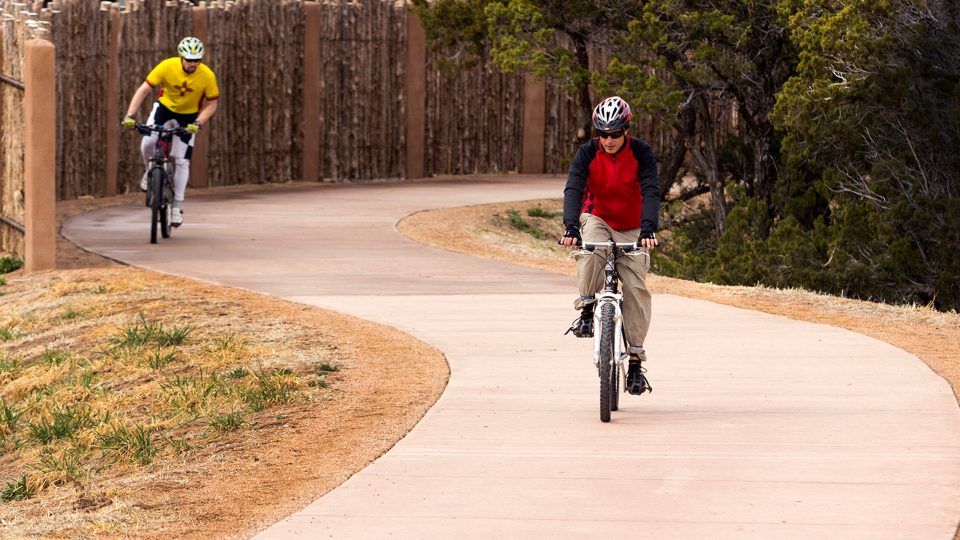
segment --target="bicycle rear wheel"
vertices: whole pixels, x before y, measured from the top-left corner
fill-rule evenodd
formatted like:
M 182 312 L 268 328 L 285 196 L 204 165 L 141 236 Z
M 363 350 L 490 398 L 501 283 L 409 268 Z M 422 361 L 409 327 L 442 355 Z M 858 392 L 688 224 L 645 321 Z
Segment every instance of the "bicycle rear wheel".
M 157 232 L 161 214 L 161 207 L 163 202 L 162 185 L 162 170 L 155 166 L 150 172 L 149 184 L 148 188 L 150 193 L 148 197 L 150 201 L 151 211 L 151 220 L 150 241 L 153 245 L 157 243 Z
M 600 418 L 602 422 L 610 422 L 611 410 L 616 410 L 613 406 L 614 401 L 617 397 L 616 392 L 617 380 L 616 365 L 614 359 L 614 306 L 610 304 L 605 304 L 601 307 L 600 342 L 599 373 L 600 377 Z

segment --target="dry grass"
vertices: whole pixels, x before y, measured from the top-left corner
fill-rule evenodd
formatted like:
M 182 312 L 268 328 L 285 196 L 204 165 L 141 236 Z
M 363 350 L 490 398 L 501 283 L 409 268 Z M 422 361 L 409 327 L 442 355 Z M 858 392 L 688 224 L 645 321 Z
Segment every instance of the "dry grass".
M 0 537 L 200 538 L 246 536 L 286 516 L 336 486 L 375 459 L 402 437 L 438 398 L 449 374 L 442 353 L 394 329 L 276 298 L 120 266 L 84 252 L 60 238 L 57 271 L 30 275 L 8 274 L 1 288 L 0 328 L 8 329 L 10 339 L 0 342 L 0 485 L 9 500 L 0 501 Z M 60 218 L 98 206 L 126 202 L 139 195 L 61 204 Z

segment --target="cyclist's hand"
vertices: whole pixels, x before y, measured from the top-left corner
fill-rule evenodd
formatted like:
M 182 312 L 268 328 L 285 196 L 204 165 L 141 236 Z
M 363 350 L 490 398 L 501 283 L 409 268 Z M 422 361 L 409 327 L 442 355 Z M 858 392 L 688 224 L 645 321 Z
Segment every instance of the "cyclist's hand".
M 638 246 L 646 248 L 652 248 L 660 244 L 654 232 L 642 232 L 639 237 L 637 243 Z
M 134 117 L 128 115 L 123 119 L 121 123 L 123 127 L 130 129 L 134 129 L 136 125 L 136 121 Z
M 192 134 L 193 134 L 197 133 L 200 129 L 201 125 L 199 122 L 196 122 L 189 124 L 186 126 L 186 130 Z
M 581 244 L 581 235 L 579 227 L 573 226 L 568 226 L 565 231 L 562 237 L 558 243 L 562 245 L 569 246 L 575 246 Z

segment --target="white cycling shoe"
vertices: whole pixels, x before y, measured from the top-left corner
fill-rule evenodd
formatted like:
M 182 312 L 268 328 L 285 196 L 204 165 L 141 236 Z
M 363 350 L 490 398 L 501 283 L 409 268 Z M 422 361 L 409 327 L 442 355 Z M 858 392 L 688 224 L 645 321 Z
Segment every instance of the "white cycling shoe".
M 183 214 L 182 209 L 178 207 L 173 207 L 171 215 L 171 226 L 175 227 L 179 227 L 183 222 Z
M 140 181 L 139 187 L 142 192 L 146 192 L 148 188 L 148 184 L 149 174 L 150 170 L 148 168 L 144 173 Z

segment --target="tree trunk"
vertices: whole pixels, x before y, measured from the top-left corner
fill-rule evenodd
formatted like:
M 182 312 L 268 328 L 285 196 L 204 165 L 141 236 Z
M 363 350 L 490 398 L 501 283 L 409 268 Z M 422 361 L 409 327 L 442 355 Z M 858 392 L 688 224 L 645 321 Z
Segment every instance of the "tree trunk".
M 665 201 L 667 195 L 674 185 L 681 180 L 679 174 L 684 165 L 687 151 L 687 140 L 694 133 L 696 121 L 695 111 L 690 106 L 684 106 L 679 113 L 680 119 L 679 127 L 675 131 L 672 141 L 671 148 L 661 166 L 660 177 L 660 186 L 661 198 Z
M 754 198 L 765 202 L 769 205 L 772 194 L 772 184 L 773 177 L 771 169 L 772 157 L 770 153 L 770 130 L 768 126 L 760 132 L 754 134 L 752 144 L 753 148 L 754 174 Z
M 714 213 L 714 223 L 718 241 L 722 236 L 725 226 L 726 213 L 725 184 L 720 174 L 718 156 L 714 130 L 713 120 L 708 100 L 701 94 L 694 98 L 693 103 L 696 108 L 696 117 L 700 124 L 699 135 L 688 139 L 690 143 L 688 148 L 699 168 L 704 175 L 711 194 L 711 201 Z
M 589 82 L 585 80 L 581 80 L 577 82 L 580 117 L 580 125 L 583 129 L 582 137 L 578 132 L 578 143 L 582 143 L 590 138 L 592 126 L 592 117 L 593 105 L 589 89 Z M 584 36 L 576 34 L 571 34 L 574 45 L 578 65 L 587 73 L 590 71 L 589 56 L 586 40 Z

